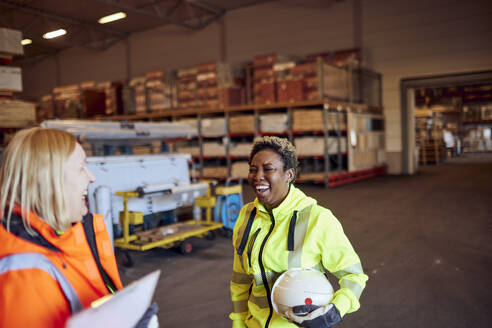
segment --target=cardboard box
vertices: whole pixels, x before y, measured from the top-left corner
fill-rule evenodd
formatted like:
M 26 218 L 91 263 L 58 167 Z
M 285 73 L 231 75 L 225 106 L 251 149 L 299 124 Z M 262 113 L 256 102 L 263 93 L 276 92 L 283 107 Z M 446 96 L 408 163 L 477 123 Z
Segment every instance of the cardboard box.
M 19 92 L 23 91 L 22 84 L 22 75 L 20 67 L 0 66 L 0 91 Z
M 304 100 L 304 84 L 302 80 L 285 80 L 277 82 L 277 102 L 293 102 L 300 101 Z
M 259 116 L 260 124 L 260 131 L 264 133 L 286 133 L 288 130 L 288 115 L 285 113 L 276 113 L 272 114 L 263 114 Z
M 272 104 L 276 102 L 276 86 L 275 82 L 271 81 L 273 82 L 255 84 L 254 87 L 255 90 L 254 95 L 254 102 L 257 104 Z
M 255 120 L 254 115 L 250 114 L 252 115 L 244 115 L 230 116 L 229 121 L 229 132 L 232 134 L 250 134 L 254 133 L 255 129 Z
M 20 31 L 7 28 L 0 28 L 0 53 L 12 55 L 24 55 L 23 47 L 21 43 L 22 39 L 22 32 Z
M 249 172 L 249 165 L 247 161 L 236 161 L 238 162 L 234 162 L 231 166 L 231 176 L 234 177 L 238 177 L 240 178 L 247 179 Z
M 35 103 L 16 100 L 4 99 L 0 99 L 0 127 L 7 128 L 11 128 L 16 127 L 23 128 L 34 124 L 36 119 Z

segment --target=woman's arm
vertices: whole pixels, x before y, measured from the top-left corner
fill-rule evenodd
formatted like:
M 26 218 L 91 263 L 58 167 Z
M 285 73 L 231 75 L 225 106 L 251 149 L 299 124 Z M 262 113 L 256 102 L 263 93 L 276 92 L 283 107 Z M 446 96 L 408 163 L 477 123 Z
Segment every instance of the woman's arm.
M 244 206 L 241 210 L 237 222 L 236 222 L 233 234 L 234 256 L 232 277 L 230 283 L 231 299 L 233 308 L 233 312 L 229 316 L 232 321 L 233 319 L 233 328 L 241 328 L 246 327 L 244 322 L 246 319 L 248 311 L 248 301 L 253 278 L 244 271 L 242 260 L 242 256 L 238 254 L 236 246 L 238 243 L 238 230 L 248 218 L 245 218 L 246 208 L 248 206 Z
M 71 316 L 70 306 L 59 286 L 57 281 L 44 271 L 36 269 L 25 269 L 0 273 L 0 327 L 64 327 L 66 320 Z
M 359 257 L 346 236 L 340 223 L 330 211 L 328 210 L 322 212 L 323 218 L 322 222 L 325 226 L 323 230 L 322 255 L 322 263 L 324 267 L 339 279 L 340 290 L 336 291 L 332 302 L 336 307 L 342 317 L 347 313 L 353 312 L 358 310 L 360 306 L 359 299 L 365 287 L 368 277 L 363 271 Z

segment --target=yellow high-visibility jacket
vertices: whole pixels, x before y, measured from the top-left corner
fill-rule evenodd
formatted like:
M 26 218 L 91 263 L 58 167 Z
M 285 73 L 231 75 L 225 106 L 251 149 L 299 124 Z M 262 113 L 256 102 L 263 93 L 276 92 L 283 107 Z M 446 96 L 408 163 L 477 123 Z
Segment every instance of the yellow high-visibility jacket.
M 277 277 L 289 268 L 316 268 L 323 271 L 328 271 L 339 279 L 340 288 L 335 293 L 332 302 L 339 311 L 341 316 L 360 309 L 359 299 L 368 278 L 363 272 L 360 260 L 344 233 L 340 224 L 331 211 L 317 204 L 316 200 L 305 195 L 302 191 L 291 185 L 288 195 L 280 205 L 269 213 L 257 199 L 243 207 L 234 228 L 233 236 L 234 256 L 233 272 L 230 285 L 233 311 L 230 315 L 234 327 L 250 327 L 293 328 L 297 326 L 274 312 L 271 302 L 271 289 Z

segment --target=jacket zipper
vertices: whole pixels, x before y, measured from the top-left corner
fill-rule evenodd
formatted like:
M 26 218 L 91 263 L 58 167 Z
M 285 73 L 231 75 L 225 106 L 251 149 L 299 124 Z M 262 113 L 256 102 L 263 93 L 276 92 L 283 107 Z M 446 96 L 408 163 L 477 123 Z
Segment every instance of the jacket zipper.
M 271 225 L 269 230 L 261 245 L 259 253 L 259 264 L 261 272 L 262 280 L 266 290 L 267 298 L 269 306 L 269 315 L 265 324 L 265 328 L 269 327 L 269 323 L 273 314 L 273 307 L 271 301 L 271 293 L 266 274 L 262 259 L 262 256 L 265 245 L 274 228 L 275 224 L 274 215 L 270 212 Z
M 258 228 L 250 240 L 250 242 L 248 246 L 248 264 L 251 269 L 251 261 L 252 249 L 256 239 L 261 229 L 262 228 Z

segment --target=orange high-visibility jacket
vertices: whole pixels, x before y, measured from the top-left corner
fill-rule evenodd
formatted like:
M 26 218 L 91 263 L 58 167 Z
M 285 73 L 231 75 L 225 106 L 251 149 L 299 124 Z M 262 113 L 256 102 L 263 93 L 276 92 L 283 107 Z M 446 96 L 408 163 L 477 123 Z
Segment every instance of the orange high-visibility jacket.
M 78 222 L 61 235 L 57 235 L 52 228 L 35 214 L 30 212 L 30 225 L 39 235 L 31 236 L 24 230 L 16 235 L 10 225 L 11 232 L 7 231 L 4 225 L 0 224 L 0 327 L 63 327 L 70 316 L 84 308 L 89 307 L 91 302 L 111 293 L 110 292 L 91 250 L 82 222 Z M 93 214 L 92 218 L 95 243 L 101 267 L 116 289 L 121 289 L 122 285 L 119 275 L 111 243 L 102 215 Z M 13 210 L 11 222 L 16 224 L 17 232 L 23 229 L 20 206 L 16 206 Z

